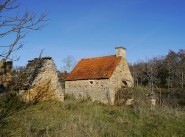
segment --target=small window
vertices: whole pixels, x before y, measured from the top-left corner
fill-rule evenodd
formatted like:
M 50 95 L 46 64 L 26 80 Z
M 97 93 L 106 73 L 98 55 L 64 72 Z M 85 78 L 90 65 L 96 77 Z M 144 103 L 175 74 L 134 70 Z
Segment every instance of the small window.
M 93 81 L 90 81 L 90 84 L 93 84 Z
M 128 87 L 128 83 L 126 81 L 122 81 L 123 83 L 123 87 Z
M 125 81 L 122 82 L 126 85 L 127 85 L 127 82 Z

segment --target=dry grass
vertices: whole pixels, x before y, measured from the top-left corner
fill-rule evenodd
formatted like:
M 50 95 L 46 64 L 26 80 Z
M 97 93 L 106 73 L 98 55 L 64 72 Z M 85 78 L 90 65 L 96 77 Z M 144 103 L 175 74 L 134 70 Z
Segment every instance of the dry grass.
M 131 137 L 135 136 L 142 137 L 161 137 L 181 137 L 185 136 L 185 112 L 181 110 L 174 109 L 164 106 L 160 107 L 156 106 L 153 110 L 151 107 L 142 97 L 143 89 L 133 89 L 135 93 L 139 96 L 136 103 L 133 107 L 119 106 L 112 106 L 106 105 L 96 102 L 92 102 L 88 100 L 83 100 L 79 101 L 68 95 L 65 102 L 51 101 L 44 101 L 39 103 L 35 105 L 30 105 L 25 108 L 21 107 L 13 113 L 9 113 L 4 119 L 3 122 L 4 122 L 0 128 L 0 136 L 5 137 L 13 136 L 18 137 L 16 136 L 39 137 L 43 136 L 46 137 L 66 137 L 70 136 L 89 137 L 95 136 L 93 137 Z

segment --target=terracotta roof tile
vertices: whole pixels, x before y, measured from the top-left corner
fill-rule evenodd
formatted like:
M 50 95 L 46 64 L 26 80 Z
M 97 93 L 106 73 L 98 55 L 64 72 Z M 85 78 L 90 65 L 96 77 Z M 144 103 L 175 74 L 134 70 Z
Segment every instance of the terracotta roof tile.
M 68 81 L 79 80 L 96 79 L 106 79 L 110 78 L 115 70 L 121 59 L 122 58 L 119 58 L 114 55 L 113 56 L 109 56 L 99 57 L 95 58 L 81 59 L 77 65 L 73 70 L 66 78 L 65 80 Z

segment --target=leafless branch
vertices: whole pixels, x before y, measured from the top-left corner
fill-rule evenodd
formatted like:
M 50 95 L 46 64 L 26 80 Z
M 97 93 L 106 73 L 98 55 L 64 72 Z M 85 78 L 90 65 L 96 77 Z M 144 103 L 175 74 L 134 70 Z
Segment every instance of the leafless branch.
M 20 6 L 15 2 L 18 0 L 4 0 L 0 1 L 0 39 L 8 39 L 10 35 L 11 36 L 14 35 L 14 39 L 11 38 L 12 43 L 8 45 L 0 45 L 0 59 L 2 59 L 2 58 L 6 60 L 9 59 L 9 58 L 12 53 L 13 52 L 19 49 L 24 45 L 20 43 L 21 41 L 26 35 L 28 33 L 32 30 L 40 30 L 46 26 L 48 24 L 44 23 L 48 20 L 46 20 L 47 13 L 42 13 L 38 18 L 34 12 L 31 12 L 27 10 L 21 15 L 17 13 L 17 15 L 13 16 L 6 15 L 4 12 L 7 11 L 11 11 L 11 12 L 18 8 Z

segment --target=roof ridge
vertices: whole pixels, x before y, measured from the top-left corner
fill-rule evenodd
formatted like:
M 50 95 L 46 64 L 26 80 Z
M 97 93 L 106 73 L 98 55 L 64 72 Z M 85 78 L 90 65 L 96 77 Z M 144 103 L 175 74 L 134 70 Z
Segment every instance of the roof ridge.
M 83 58 L 80 60 L 93 59 L 101 58 L 108 57 L 116 57 L 116 55 L 105 55 L 107 56 L 102 56 L 89 58 Z

